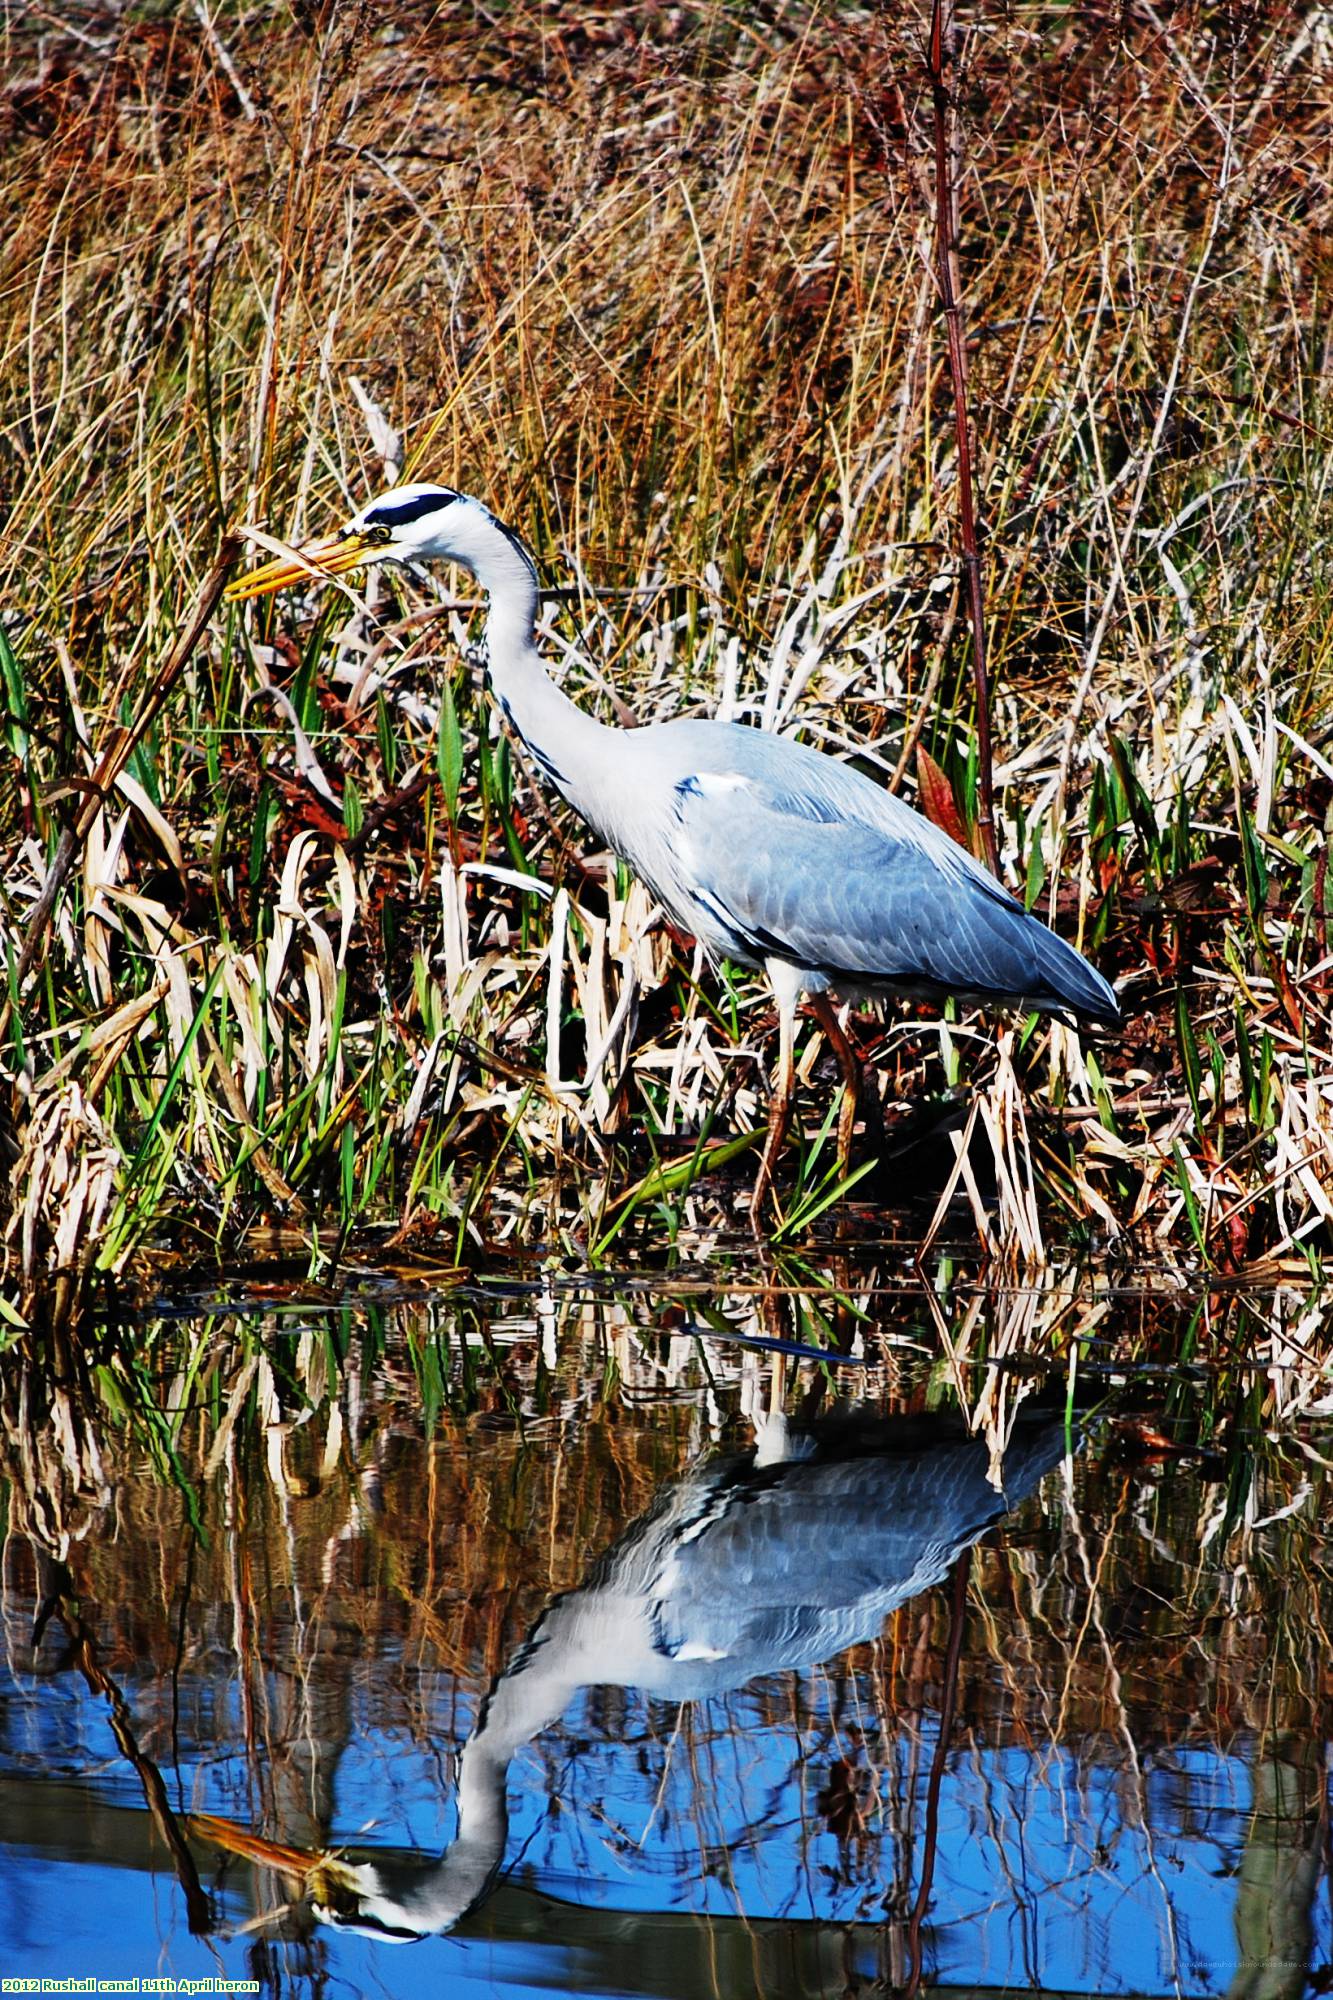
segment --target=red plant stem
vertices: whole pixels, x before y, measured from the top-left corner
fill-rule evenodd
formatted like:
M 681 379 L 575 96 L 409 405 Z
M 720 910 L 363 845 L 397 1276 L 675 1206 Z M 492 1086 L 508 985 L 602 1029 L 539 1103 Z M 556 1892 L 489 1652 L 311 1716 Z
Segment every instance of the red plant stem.
M 937 276 L 946 330 L 957 440 L 959 521 L 966 600 L 972 637 L 978 759 L 978 816 L 985 858 L 993 873 L 998 871 L 993 802 L 993 770 L 982 563 L 977 538 L 973 493 L 964 315 L 958 280 L 954 220 L 954 188 L 950 162 L 953 105 L 950 88 L 955 34 L 951 0 L 933 0 L 927 63 L 933 101 Z

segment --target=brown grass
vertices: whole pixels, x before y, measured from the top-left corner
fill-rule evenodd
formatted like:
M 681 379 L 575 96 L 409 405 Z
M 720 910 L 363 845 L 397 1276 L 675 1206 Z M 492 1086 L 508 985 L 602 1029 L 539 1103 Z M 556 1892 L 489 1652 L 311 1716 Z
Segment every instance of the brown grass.
M 2 918 L 12 967 L 62 827 L 189 616 L 228 523 L 261 519 L 287 536 L 322 527 L 399 464 L 483 493 L 578 593 L 551 621 L 567 681 L 610 714 L 613 688 L 641 717 L 722 708 L 857 755 L 904 782 L 918 736 L 976 814 L 955 540 L 956 455 L 934 278 L 924 20 L 820 7 L 385 11 L 336 4 L 315 11 L 90 9 L 72 26 L 10 14 L 1 115 L 10 224 L 0 255 L 7 640 Z M 1322 528 L 1329 424 L 1320 314 L 1330 231 L 1319 20 L 1296 8 L 1195 6 L 1173 13 L 1032 7 L 963 18 L 958 202 L 996 706 L 997 814 L 1003 869 L 1118 976 L 1132 1019 L 1124 1044 L 1087 1064 L 1058 1029 L 1021 1054 L 1033 1131 L 1014 1133 L 1007 1065 L 950 1038 L 891 1030 L 879 1070 L 889 1106 L 990 1079 L 999 1179 L 1029 1174 L 1000 1233 L 1028 1259 L 1036 1209 L 1105 1232 L 1184 1241 L 1224 1266 L 1323 1242 L 1333 1210 L 1333 1046 L 1326 989 L 1327 569 Z M 756 988 L 717 991 L 584 856 L 589 844 L 496 751 L 489 718 L 458 681 L 462 779 L 437 752 L 437 708 L 468 627 L 380 590 L 376 621 L 294 599 L 255 631 L 218 617 L 103 802 L 7 1014 L 10 1121 L 30 1281 L 83 1235 L 83 1263 L 118 1270 L 169 1231 L 193 1248 L 229 1246 L 277 1208 L 325 1242 L 376 1216 L 465 1240 L 466 1227 L 608 1230 L 618 1193 L 691 1153 L 710 1107 L 719 1137 L 760 1117 L 768 1019 Z M 47 1157 L 66 1124 L 114 1162 L 101 1208 Z M 567 887 L 555 955 L 546 911 L 477 868 L 523 864 Z M 825 1172 L 806 1147 L 792 1213 Z M 662 1194 L 673 1230 L 704 1199 Z

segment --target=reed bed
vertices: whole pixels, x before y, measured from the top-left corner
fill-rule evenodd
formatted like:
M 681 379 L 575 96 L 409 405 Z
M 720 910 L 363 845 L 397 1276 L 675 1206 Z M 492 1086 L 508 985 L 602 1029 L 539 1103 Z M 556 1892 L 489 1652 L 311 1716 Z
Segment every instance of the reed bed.
M 542 616 L 554 671 L 603 716 L 733 715 L 846 754 L 975 840 L 979 790 L 955 513 L 958 455 L 935 281 L 924 19 L 836 6 L 375 10 L 340 2 L 286 13 L 237 1 L 216 10 L 99 5 L 3 17 L 6 234 L 0 253 L 3 753 L 0 856 L 10 1318 L 66 1312 L 91 1283 L 224 1261 L 274 1229 L 324 1272 L 373 1229 L 455 1265 L 530 1240 L 592 1262 L 730 1222 L 763 1103 L 775 1022 L 757 981 L 708 971 L 513 756 L 479 685 L 475 607 L 450 578 L 293 595 L 258 613 L 216 608 L 236 524 L 313 533 L 404 471 L 477 491 L 533 542 L 553 587 Z M 1328 540 L 1326 23 L 1310 9 L 1196 5 L 1171 13 L 1034 5 L 962 15 L 955 171 L 994 699 L 996 821 L 1003 877 L 1117 978 L 1127 1030 L 1095 1048 L 1059 1027 L 894 1015 L 858 1023 L 884 1103 L 874 1177 L 845 1188 L 831 1160 L 832 1066 L 816 1035 L 802 1045 L 803 1127 L 783 1170 L 780 1239 L 927 1192 L 917 1236 L 951 1192 L 994 1254 L 1039 1266 L 1052 1239 L 1246 1273 L 1320 1264 L 1333 1211 Z

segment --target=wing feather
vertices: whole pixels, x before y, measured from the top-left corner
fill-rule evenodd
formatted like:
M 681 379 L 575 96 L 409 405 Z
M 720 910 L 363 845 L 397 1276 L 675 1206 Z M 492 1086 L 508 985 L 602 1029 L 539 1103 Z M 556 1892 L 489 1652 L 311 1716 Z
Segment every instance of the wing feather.
M 841 982 L 1030 1000 L 1110 1020 L 1118 1018 L 1114 994 L 1077 952 L 1024 910 L 971 857 L 918 815 L 849 772 L 848 777 L 870 794 L 874 817 L 847 812 L 843 801 L 778 786 L 757 775 L 712 773 L 679 784 L 675 842 L 681 877 L 718 933 L 724 926 L 751 958 L 778 957 Z

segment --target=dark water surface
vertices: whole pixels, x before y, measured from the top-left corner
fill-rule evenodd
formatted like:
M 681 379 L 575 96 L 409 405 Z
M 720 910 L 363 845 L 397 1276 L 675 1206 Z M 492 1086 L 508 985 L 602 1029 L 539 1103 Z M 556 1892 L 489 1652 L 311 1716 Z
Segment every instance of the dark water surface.
M 700 1301 L 651 1310 L 546 1297 L 197 1318 L 150 1329 L 153 1394 L 107 1350 L 65 1402 L 10 1383 L 0 1711 L 0 1970 L 6 1978 L 253 1979 L 271 1994 L 848 1995 L 930 1987 L 1080 1993 L 1297 1995 L 1330 1987 L 1328 1415 L 1260 1369 L 1135 1383 L 1161 1345 L 1188 1346 L 1195 1301 L 1174 1302 L 1174 1325 L 1120 1340 L 1121 1376 L 1098 1415 L 1067 1426 L 1067 1358 L 1054 1378 L 977 1368 L 999 1322 L 949 1317 L 954 1366 L 921 1308 L 884 1343 L 858 1324 L 851 1364 L 836 1371 L 695 1335 Z M 959 1429 L 957 1395 L 988 1387 L 994 1429 L 1012 1428 L 997 1494 L 985 1443 Z M 1086 1318 L 1078 1402 L 1107 1391 L 1094 1366 L 1108 1316 Z M 1151 1418 L 1189 1453 L 1162 1453 L 1139 1419 Z M 812 1319 L 783 1306 L 795 1345 L 812 1338 Z

